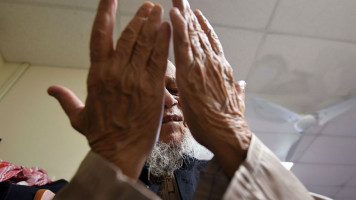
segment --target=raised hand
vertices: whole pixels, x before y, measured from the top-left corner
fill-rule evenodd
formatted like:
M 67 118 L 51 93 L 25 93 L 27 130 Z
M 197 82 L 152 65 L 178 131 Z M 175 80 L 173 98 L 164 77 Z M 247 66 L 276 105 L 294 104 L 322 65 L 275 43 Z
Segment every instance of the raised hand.
M 160 5 L 154 5 L 148 2 L 144 3 L 138 10 L 136 14 L 124 31 L 118 41 L 115 49 L 113 43 L 113 33 L 117 4 L 117 0 L 101 0 L 93 26 L 90 45 L 90 53 L 91 63 L 87 83 L 88 94 L 85 105 L 68 89 L 61 86 L 53 86 L 48 89 L 48 93 L 57 99 L 68 116 L 73 127 L 86 136 L 92 150 L 118 166 L 124 173 L 132 178 L 137 179 L 144 163 L 152 147 L 157 139 L 161 122 L 163 105 L 164 77 L 167 61 L 170 36 L 170 28 L 168 23 L 162 21 L 163 11 Z
M 244 90 L 234 84 L 232 69 L 227 60 L 225 59 L 222 47 L 217 36 L 208 21 L 198 9 L 194 12 L 190 9 L 188 1 L 184 0 L 173 0 L 173 8 L 170 14 L 173 26 L 175 59 L 177 70 L 177 81 L 183 108 L 185 118 L 193 135 L 197 141 L 212 151 L 215 155 L 228 175 L 232 176 L 235 171 L 246 156 L 251 137 L 251 133 L 243 114 L 244 110 Z

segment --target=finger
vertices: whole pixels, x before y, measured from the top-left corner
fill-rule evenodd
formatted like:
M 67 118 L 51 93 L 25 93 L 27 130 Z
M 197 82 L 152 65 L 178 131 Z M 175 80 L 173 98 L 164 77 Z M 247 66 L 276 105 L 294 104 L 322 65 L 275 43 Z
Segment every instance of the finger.
M 138 10 L 133 18 L 121 34 L 121 36 L 118 41 L 116 47 L 116 51 L 121 63 L 125 64 L 131 59 L 131 55 L 137 39 L 139 34 L 140 33 L 142 28 L 145 23 L 146 19 L 150 13 L 154 5 L 150 2 L 146 2 L 142 4 L 142 5 Z
M 204 31 L 208 38 L 212 48 L 217 55 L 223 54 L 223 49 L 221 44 L 213 28 L 209 22 L 205 17 L 200 10 L 195 10 L 194 13 L 197 18 L 202 29 Z
M 56 85 L 49 87 L 47 91 L 50 96 L 52 96 L 57 99 L 61 106 L 71 121 L 72 121 L 72 119 L 76 117 L 80 111 L 84 108 L 84 105 L 78 97 L 70 90 L 69 89 L 62 86 L 61 86 Z
M 131 61 L 139 66 L 147 66 L 148 60 L 151 54 L 158 30 L 161 25 L 162 21 L 163 15 L 162 7 L 159 5 L 155 5 L 150 14 L 147 21 L 144 26 L 137 40 L 137 41 L 133 54 L 132 59 Z
M 97 12 L 96 18 L 95 18 L 93 26 L 91 35 L 90 50 L 90 57 L 92 62 L 99 62 L 108 59 L 112 55 L 113 51 L 113 30 L 115 22 L 115 17 L 117 6 L 117 0 L 101 0 L 98 7 Z
M 181 14 L 177 8 L 172 8 L 170 12 L 170 17 L 172 22 L 173 30 L 173 40 L 174 46 L 175 62 L 177 66 L 177 71 L 181 70 L 179 68 L 185 67 L 189 67 L 193 61 L 193 56 L 190 42 L 189 38 L 187 25 L 186 22 Z
M 213 50 L 211 46 L 210 42 L 207 36 L 201 27 L 196 16 L 194 15 L 192 11 L 191 12 L 190 10 L 191 14 L 188 21 L 188 31 L 194 56 L 200 58 L 200 60 L 204 60 L 206 55 L 207 56 L 212 57 L 213 55 Z
M 164 75 L 166 70 L 169 51 L 170 36 L 171 36 L 170 26 L 168 22 L 164 22 L 161 26 L 158 32 L 158 33 L 153 50 L 152 54 L 150 58 L 148 70 L 151 74 L 153 78 L 153 80 L 163 81 Z
M 172 0 L 173 7 L 175 7 L 179 9 L 181 11 L 183 16 L 185 16 L 185 13 L 182 13 L 187 11 L 191 8 L 190 7 L 189 2 L 186 0 Z
M 186 21 L 188 28 L 188 32 L 191 44 L 191 46 L 194 57 L 200 58 L 200 60 L 204 60 L 205 55 L 204 54 L 203 49 L 209 49 L 211 44 L 207 44 L 205 40 L 204 41 L 205 34 L 200 34 L 205 32 L 201 31 L 200 24 L 199 25 L 198 21 L 190 8 L 189 2 L 186 0 L 172 0 L 173 4 L 173 7 L 177 8 L 180 12 L 182 16 Z M 203 38 L 203 44 L 200 43 L 200 38 Z
M 246 82 L 242 80 L 241 80 L 237 82 L 236 81 L 235 86 L 236 90 L 238 94 L 238 102 L 240 111 L 243 113 L 245 112 L 245 94 L 246 86 Z

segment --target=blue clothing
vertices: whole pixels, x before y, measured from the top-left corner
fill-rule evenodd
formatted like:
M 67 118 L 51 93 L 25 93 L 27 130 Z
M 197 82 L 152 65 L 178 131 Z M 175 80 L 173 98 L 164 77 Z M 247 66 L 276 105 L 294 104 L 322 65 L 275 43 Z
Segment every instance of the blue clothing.
M 205 169 L 209 161 L 205 160 L 200 160 L 193 158 L 189 157 L 183 161 L 183 163 L 182 167 L 174 172 L 174 174 L 178 188 L 180 196 L 182 200 L 190 200 L 192 199 L 199 181 L 200 173 L 201 170 Z M 150 183 L 148 179 L 148 169 L 146 165 L 143 169 L 139 178 L 143 183 L 147 185 L 150 190 L 157 194 L 160 188 L 159 184 Z

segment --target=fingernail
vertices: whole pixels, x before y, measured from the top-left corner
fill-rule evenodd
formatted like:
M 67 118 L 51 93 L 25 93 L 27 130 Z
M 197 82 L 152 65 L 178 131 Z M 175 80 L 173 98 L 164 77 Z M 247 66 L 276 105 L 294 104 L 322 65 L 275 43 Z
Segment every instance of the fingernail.
M 202 12 L 198 9 L 196 9 L 195 12 L 200 15 L 202 15 Z
M 246 87 L 246 82 L 242 80 L 238 82 L 240 83 L 239 84 L 242 90 L 244 90 Z
M 113 0 L 114 6 L 115 11 L 117 8 L 118 3 L 117 0 Z
M 155 4 L 155 8 L 161 10 L 162 8 L 163 7 L 159 4 Z
M 149 1 L 145 1 L 143 4 L 151 6 L 155 6 L 154 5 L 153 3 Z
M 161 11 L 162 13 L 162 9 L 161 5 L 157 4 L 156 4 L 153 9 L 152 11 L 152 15 L 156 15 L 154 16 L 160 15 Z
M 177 7 L 173 7 L 171 10 L 171 11 L 176 13 L 180 13 L 179 9 Z

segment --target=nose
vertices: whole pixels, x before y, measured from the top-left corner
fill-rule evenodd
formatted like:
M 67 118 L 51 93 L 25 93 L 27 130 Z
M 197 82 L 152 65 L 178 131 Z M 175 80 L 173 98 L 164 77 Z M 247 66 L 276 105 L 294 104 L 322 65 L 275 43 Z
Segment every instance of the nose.
M 173 106 L 178 104 L 178 100 L 166 89 L 165 90 L 165 108 L 169 108 L 173 107 Z

